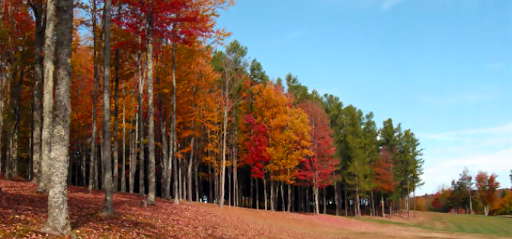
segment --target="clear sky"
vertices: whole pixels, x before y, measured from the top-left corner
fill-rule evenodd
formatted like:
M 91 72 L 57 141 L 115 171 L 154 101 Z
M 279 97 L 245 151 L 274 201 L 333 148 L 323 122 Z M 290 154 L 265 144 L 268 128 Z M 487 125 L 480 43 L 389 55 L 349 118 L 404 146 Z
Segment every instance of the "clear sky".
M 289 71 L 310 89 L 339 96 L 345 105 L 351 104 L 367 112 L 374 111 L 376 123 L 381 126 L 384 119 L 392 118 L 395 123 L 401 123 L 403 129 L 411 129 L 418 137 L 424 150 L 425 167 L 424 186 L 418 190 L 420 194 L 435 192 L 441 184 L 449 185 L 452 179 L 456 179 L 466 165 L 474 176 L 480 170 L 497 173 L 502 187 L 511 187 L 509 176 L 512 166 L 512 1 L 504 0 L 286 0 L 238 0 L 237 4 L 226 11 L 221 11 L 217 26 L 232 32 L 232 38 L 249 48 L 248 56 L 261 62 L 270 78 L 284 77 Z

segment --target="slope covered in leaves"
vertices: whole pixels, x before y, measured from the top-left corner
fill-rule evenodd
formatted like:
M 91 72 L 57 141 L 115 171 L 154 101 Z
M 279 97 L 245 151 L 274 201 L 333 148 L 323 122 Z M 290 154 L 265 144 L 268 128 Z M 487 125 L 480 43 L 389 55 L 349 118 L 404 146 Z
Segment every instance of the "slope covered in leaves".
M 103 218 L 98 214 L 101 210 L 103 195 L 102 191 L 96 191 L 91 194 L 86 193 L 86 188 L 69 186 L 68 190 L 71 227 L 72 225 L 74 238 L 374 238 L 381 235 L 391 235 L 395 238 L 416 238 L 420 237 L 439 238 L 469 238 L 463 235 L 439 233 L 413 228 L 399 227 L 392 225 L 385 225 L 332 216 L 276 212 L 227 207 L 221 210 L 211 204 L 187 203 L 182 203 L 175 205 L 170 201 L 156 199 L 157 206 L 140 207 L 141 197 L 135 194 L 119 193 L 114 195 L 114 208 L 117 215 L 111 218 Z M 45 220 L 47 200 L 45 195 L 35 194 L 35 185 L 24 182 L 15 182 L 0 180 L 0 238 L 54 238 L 38 232 Z

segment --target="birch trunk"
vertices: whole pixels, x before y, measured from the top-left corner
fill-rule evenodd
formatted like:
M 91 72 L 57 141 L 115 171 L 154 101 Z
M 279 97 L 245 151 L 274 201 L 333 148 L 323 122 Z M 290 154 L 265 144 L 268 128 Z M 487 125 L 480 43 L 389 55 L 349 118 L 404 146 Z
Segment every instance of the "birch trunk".
M 224 103 L 223 116 L 223 130 L 222 157 L 221 170 L 220 191 L 220 199 L 219 208 L 222 208 L 224 203 L 224 193 L 225 181 L 226 161 L 227 139 L 227 128 L 228 112 L 229 90 L 229 78 L 226 78 L 225 81 Z
M 70 97 L 71 67 L 70 63 L 73 20 L 73 0 L 62 0 L 58 2 L 57 8 L 59 13 L 57 20 L 57 48 L 55 53 L 56 57 L 56 83 L 54 107 L 54 113 L 51 152 L 51 160 L 47 162 L 49 171 L 45 172 L 52 177 L 46 187 L 48 190 L 48 216 L 45 224 L 41 230 L 45 233 L 57 235 L 66 235 L 70 233 L 71 228 L 68 218 L 67 195 L 66 181 L 67 175 L 67 169 L 69 162 L 69 143 L 70 121 Z
M 193 134 L 192 136 L 191 141 L 191 152 L 190 159 L 188 163 L 187 174 L 188 182 L 187 180 L 188 200 L 190 202 L 192 202 L 192 168 L 194 156 L 194 142 L 195 138 Z M 192 125 L 192 130 L 192 132 L 194 127 Z M 194 122 L 191 124 L 194 125 Z

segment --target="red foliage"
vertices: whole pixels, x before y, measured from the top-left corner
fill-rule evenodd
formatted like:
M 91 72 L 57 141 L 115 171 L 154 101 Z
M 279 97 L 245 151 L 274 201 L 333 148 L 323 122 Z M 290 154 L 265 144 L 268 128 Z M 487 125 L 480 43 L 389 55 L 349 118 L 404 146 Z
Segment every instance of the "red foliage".
M 495 193 L 500 184 L 496 181 L 497 175 L 493 173 L 489 176 L 486 172 L 482 172 L 480 171 L 476 176 L 475 178 L 477 190 L 480 196 L 480 199 L 483 205 L 489 205 L 491 204 L 496 200 Z
M 297 105 L 307 113 L 311 129 L 310 134 L 312 142 L 310 149 L 313 153 L 313 157 L 306 158 L 301 160 L 301 167 L 296 174 L 297 178 L 306 181 L 308 185 L 312 185 L 318 188 L 323 188 L 331 184 L 333 180 L 333 173 L 338 165 L 338 161 L 333 155 L 335 148 L 332 141 L 332 131 L 329 125 L 328 116 L 318 103 L 307 102 Z
M 245 160 L 246 164 L 251 165 L 251 176 L 255 178 L 262 178 L 264 173 L 264 166 L 268 163 L 270 158 L 266 152 L 266 147 L 268 146 L 267 133 L 267 128 L 262 124 L 256 122 L 254 118 L 250 115 L 246 115 L 244 120 L 249 126 L 250 135 L 245 143 L 246 151 L 246 156 Z
M 395 184 L 393 181 L 393 175 L 390 169 L 391 167 L 391 156 L 388 150 L 381 148 L 379 157 L 377 161 L 372 165 L 374 176 L 373 182 L 376 186 L 375 185 L 375 190 L 379 192 L 384 193 L 393 192 Z

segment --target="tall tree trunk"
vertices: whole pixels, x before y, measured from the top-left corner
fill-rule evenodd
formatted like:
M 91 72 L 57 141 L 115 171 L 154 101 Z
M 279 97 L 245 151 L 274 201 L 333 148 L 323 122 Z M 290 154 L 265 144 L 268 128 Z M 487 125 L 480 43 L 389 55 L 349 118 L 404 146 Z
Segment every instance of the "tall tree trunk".
M 344 191 L 345 189 L 344 196 L 344 204 L 345 204 L 344 206 L 345 216 L 348 216 L 348 200 L 347 195 L 348 197 L 347 192 L 347 186 L 345 185 Z
M 162 196 L 165 200 L 170 198 L 170 181 L 168 181 L 168 180 L 170 176 L 169 168 L 168 151 L 168 147 L 166 127 L 167 127 L 166 123 L 165 110 L 162 105 L 162 101 L 161 97 L 159 97 L 160 119 L 160 130 L 162 146 L 162 160 L 161 158 L 162 164 Z
M 119 170 L 118 168 L 119 150 L 117 134 L 118 122 L 117 118 L 118 116 L 118 99 L 119 77 L 119 49 L 116 49 L 115 52 L 114 66 L 115 70 L 114 83 L 114 94 L 113 99 L 114 103 L 113 118 L 113 125 L 112 127 L 113 131 L 112 135 L 113 141 L 112 156 L 113 154 L 113 192 L 117 192 L 118 188 L 119 179 L 118 174 Z
M 81 155 L 82 156 L 81 159 L 81 180 L 80 184 L 81 186 L 85 186 L 87 185 L 86 182 L 86 150 L 84 146 L 82 146 Z
M 187 180 L 188 200 L 190 202 L 192 202 L 192 168 L 194 156 L 194 142 L 195 138 L 194 134 L 192 134 L 191 141 L 191 148 L 190 159 L 188 163 L 187 171 L 187 175 L 188 181 Z M 194 130 L 194 126 L 192 126 L 192 131 Z M 194 125 L 194 122 L 192 122 L 192 125 Z
M 285 200 L 283 186 L 283 182 L 280 182 L 281 200 L 282 198 L 281 202 L 282 200 L 282 211 L 285 211 L 286 213 L 286 209 Z
M 469 187 L 468 192 L 469 190 L 469 197 L 470 211 L 471 216 L 473 214 L 472 201 L 472 197 L 471 190 Z M 1 126 L 0 128 L 1 130 Z
M 319 190 L 317 186 L 313 186 L 314 201 L 315 205 L 314 213 L 317 214 L 319 214 L 319 200 L 318 193 L 319 195 Z
M 266 180 L 267 179 L 263 178 L 263 184 L 264 198 L 264 202 L 265 210 L 268 210 L 268 202 L 267 191 Z
M 259 181 L 256 177 L 255 179 L 256 183 L 256 208 L 258 211 L 260 207 L 259 194 Z
M 155 166 L 155 158 L 154 125 L 154 113 L 153 90 L 153 58 L 152 35 L 152 29 L 153 25 L 152 14 L 151 10 L 147 16 L 146 24 L 147 33 L 146 42 L 147 72 L 148 94 L 148 144 L 149 148 L 148 163 L 148 195 L 147 202 L 150 206 L 155 204 L 156 185 Z M 150 0 L 149 3 L 151 8 L 152 1 Z
M 139 49 L 138 54 L 138 59 L 137 63 L 138 73 L 138 130 L 139 136 L 138 134 L 139 150 L 139 195 L 143 196 L 145 195 L 144 178 L 144 172 L 145 174 L 144 165 L 144 136 L 143 103 L 143 98 L 144 80 L 142 76 L 141 61 L 141 54 Z M 139 40 L 140 42 L 140 37 Z
M 375 203 L 374 196 L 374 192 L 372 189 L 371 193 L 371 197 L 372 209 L 372 216 L 378 216 L 376 215 L 377 213 L 375 211 Z
M 12 97 L 14 102 L 13 101 L 14 106 L 13 115 L 12 138 L 11 155 L 11 164 L 13 176 L 18 176 L 18 142 L 19 136 L 20 114 L 21 92 L 22 84 L 22 80 L 24 76 L 24 67 L 22 67 L 20 73 L 18 82 L 15 84 Z
M 198 203 L 199 201 L 200 196 L 199 191 L 200 185 L 198 172 L 199 164 L 200 164 L 199 160 L 197 160 L 197 164 L 194 168 L 194 173 L 196 185 L 195 189 L 196 199 L 195 199 Z
M 233 140 L 232 144 L 233 150 L 232 152 L 233 156 L 232 160 L 233 160 L 232 166 L 233 164 L 233 189 L 234 187 L 233 193 L 234 207 L 238 206 L 238 199 L 237 190 L 236 190 L 238 187 L 238 180 L 237 169 L 238 171 L 237 164 L 237 134 L 238 136 L 237 126 L 235 126 L 235 131 L 233 135 Z M 235 118 L 235 114 L 236 110 L 233 110 L 233 115 Z
M 44 36 L 43 9 L 43 1 L 35 1 L 31 6 L 35 17 L 35 21 L 34 54 L 34 84 L 33 95 L 34 99 L 33 110 L 32 151 L 32 182 L 39 184 L 41 165 L 41 141 L 42 119 L 42 94 L 41 87 L 43 75 L 43 56 L 42 56 Z M 0 118 L 2 117 L 2 113 L 0 113 Z M 1 123 L 0 125 L 0 132 L 1 130 Z M 2 93 L 1 89 L 0 93 Z M 0 137 L 1 139 L 1 132 Z M 0 160 L 1 162 L 1 155 Z M 1 173 L 1 166 L 0 171 Z
M 54 73 L 54 55 L 55 43 L 53 38 L 55 30 L 56 6 L 56 0 L 47 0 L 46 13 L 46 24 L 45 35 L 43 69 L 44 67 L 43 104 L 43 122 L 41 144 L 41 169 L 40 180 L 38 185 L 37 192 L 46 192 L 48 188 L 47 186 L 51 175 L 48 174 L 49 167 L 48 166 L 51 155 L 51 148 L 52 120 L 53 97 Z
M 327 193 L 326 188 L 323 188 L 323 214 L 327 214 L 326 211 L 326 195 Z
M 103 73 L 103 104 L 102 127 L 102 161 L 102 169 L 104 177 L 103 185 L 105 193 L 105 199 L 103 213 L 109 215 L 113 215 L 113 198 L 112 171 L 110 133 L 110 92 L 109 88 L 110 70 L 110 30 L 111 8 L 111 0 L 105 0 L 104 9 L 104 34 Z
M 93 0 L 91 16 L 92 16 L 93 36 L 93 89 L 92 124 L 91 150 L 89 173 L 88 192 L 91 193 L 94 185 L 95 188 L 97 177 L 96 149 L 97 127 L 96 119 L 97 109 L 98 81 L 99 83 L 98 74 L 98 65 L 97 48 L 96 25 L 96 0 Z
M 176 82 L 175 68 L 176 66 L 175 62 L 176 42 L 173 40 L 171 44 L 171 66 L 172 88 L 172 93 L 171 98 L 172 108 L 170 128 L 170 160 L 172 160 L 172 164 L 174 177 L 173 189 L 174 193 L 174 204 L 179 204 L 178 193 L 178 178 L 177 171 L 178 173 L 176 151 L 177 147 L 176 128 Z M 170 176 L 169 179 L 170 181 Z
M 136 153 L 137 145 L 136 147 L 137 139 L 137 130 L 131 130 L 130 137 L 130 145 L 129 174 L 129 193 L 133 193 L 134 191 L 135 174 L 136 166 L 136 162 L 137 151 Z M 135 128 L 137 129 L 137 124 Z M 137 114 L 138 113 L 134 114 L 137 115 Z
M 4 91 L 5 83 L 3 73 L 0 67 L 0 176 L 2 173 L 2 144 L 3 126 L 3 122 L 4 100 Z
M 287 184 L 288 192 L 288 198 L 287 211 L 290 212 L 291 212 L 292 202 L 292 192 L 291 185 L 289 184 Z
M 359 189 L 357 183 L 356 185 L 356 189 L 355 193 L 356 199 L 355 201 L 356 205 L 355 204 L 356 208 L 356 215 L 358 219 L 361 217 L 360 207 L 359 196 Z
M 385 206 L 383 194 L 381 194 L 381 205 L 382 209 L 381 207 L 382 213 L 382 217 L 385 218 Z
M 66 180 L 69 161 L 69 143 L 70 121 L 70 97 L 71 67 L 70 63 L 73 20 L 73 0 L 59 0 L 57 6 L 58 13 L 57 20 L 57 48 L 55 53 L 56 59 L 56 72 L 55 70 L 56 82 L 54 112 L 51 153 L 51 159 L 48 166 L 49 171 L 45 172 L 52 176 L 47 186 L 48 192 L 48 216 L 45 224 L 42 229 L 43 232 L 56 235 L 66 235 L 70 233 L 71 228 L 68 218 L 67 195 Z
M 212 175 L 211 164 L 208 164 L 208 174 L 209 190 L 209 196 L 208 200 L 211 202 L 213 202 L 214 198 L 213 200 L 213 190 L 212 179 Z
M 123 138 L 122 136 L 123 143 L 122 148 L 123 150 L 121 174 L 121 192 L 126 192 L 126 171 L 125 173 L 126 165 L 126 119 L 125 112 L 126 114 L 125 104 L 123 101 L 123 113 L 122 111 L 123 119 L 122 125 L 123 133 Z M 125 88 L 123 84 L 123 98 L 124 100 L 125 92 Z
M 270 181 L 270 209 L 273 213 L 275 210 L 275 203 L 274 205 L 275 201 L 274 199 L 275 195 L 275 188 L 274 181 Z
M 219 208 L 222 208 L 224 200 L 224 193 L 225 181 L 226 161 L 227 139 L 227 128 L 228 112 L 229 108 L 228 104 L 229 98 L 229 79 L 230 78 L 226 77 L 225 82 L 224 100 L 223 119 L 223 127 L 222 158 L 221 168 L 220 193 L 220 199 Z
M 334 185 L 335 200 L 336 212 L 336 216 L 339 216 L 340 214 L 339 192 L 338 182 L 335 182 Z

